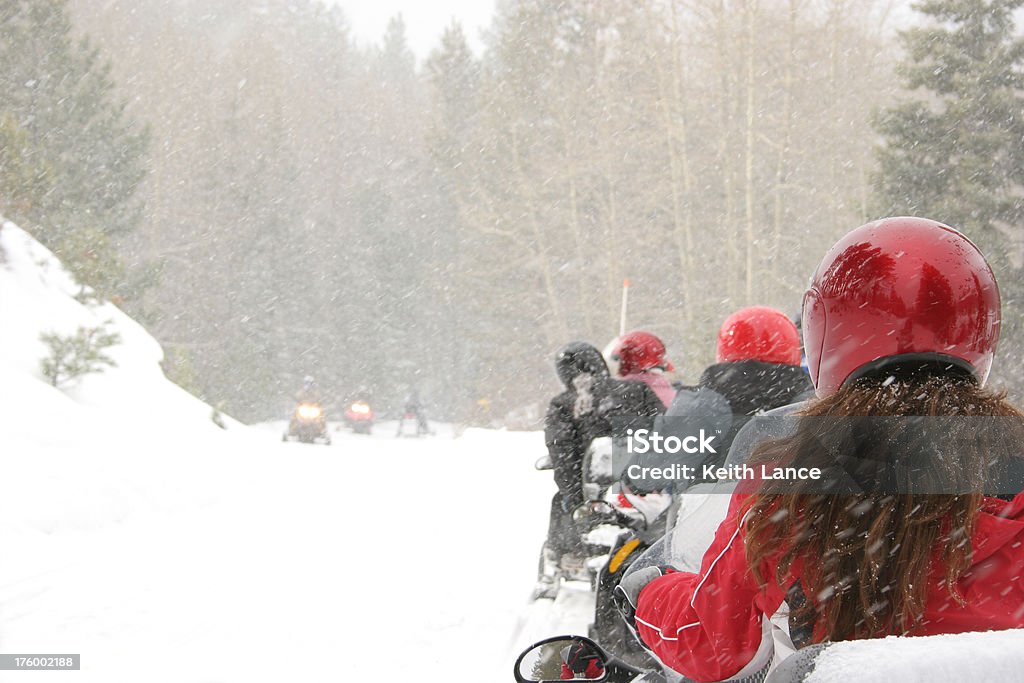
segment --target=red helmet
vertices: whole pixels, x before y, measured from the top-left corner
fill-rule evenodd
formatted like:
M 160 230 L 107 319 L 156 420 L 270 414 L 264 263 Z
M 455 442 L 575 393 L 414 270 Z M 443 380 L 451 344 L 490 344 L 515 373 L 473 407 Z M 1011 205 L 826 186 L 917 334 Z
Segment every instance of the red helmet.
M 831 395 L 849 380 L 897 363 L 947 363 L 970 373 L 979 383 L 986 381 L 992 362 L 1000 328 L 1000 297 L 995 277 L 980 250 L 961 233 L 941 223 L 921 218 L 901 217 L 878 220 L 855 229 L 834 244 L 817 269 L 803 301 L 802 326 L 810 376 L 820 397 Z
M 721 327 L 718 336 L 716 356 L 718 362 L 730 362 L 746 360 L 755 360 L 767 363 L 794 365 L 800 365 L 800 348 L 799 333 L 791 320 L 779 310 L 762 306 L 754 306 L 738 310 L 727 318 Z
M 618 374 L 623 377 L 657 367 L 670 371 L 674 370 L 672 363 L 667 360 L 665 345 L 657 336 L 645 331 L 632 331 L 621 336 L 615 341 L 610 354 L 611 359 L 618 368 Z

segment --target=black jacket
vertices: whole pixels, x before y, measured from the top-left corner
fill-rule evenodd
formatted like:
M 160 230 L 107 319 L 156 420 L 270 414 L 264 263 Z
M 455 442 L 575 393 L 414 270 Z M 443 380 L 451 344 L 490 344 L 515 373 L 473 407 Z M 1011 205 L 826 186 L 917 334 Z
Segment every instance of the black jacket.
M 753 360 L 741 361 L 715 364 L 708 367 L 702 375 L 699 386 L 710 388 L 723 396 L 730 403 L 733 415 L 749 417 L 806 398 L 814 389 L 806 372 L 799 366 L 766 363 Z
M 593 440 L 600 437 L 624 437 L 628 429 L 651 428 L 654 417 L 663 412 L 663 403 L 645 383 L 611 379 L 605 363 L 597 349 L 587 344 L 577 343 L 563 347 L 556 359 L 556 368 L 566 390 L 551 400 L 545 420 L 545 439 L 554 469 L 555 481 L 569 508 L 583 503 L 582 468 L 587 450 Z
M 693 391 L 681 390 L 665 414 L 666 419 L 657 425 L 658 431 L 666 436 L 672 434 L 682 437 L 704 429 L 709 433 L 718 433 L 716 456 L 702 462 L 716 465 L 723 463 L 735 436 L 752 416 L 811 397 L 813 393 L 813 386 L 807 374 L 801 367 L 748 360 L 715 364 L 708 367 L 702 375 L 697 389 Z M 695 458 L 692 464 L 701 465 L 701 458 Z

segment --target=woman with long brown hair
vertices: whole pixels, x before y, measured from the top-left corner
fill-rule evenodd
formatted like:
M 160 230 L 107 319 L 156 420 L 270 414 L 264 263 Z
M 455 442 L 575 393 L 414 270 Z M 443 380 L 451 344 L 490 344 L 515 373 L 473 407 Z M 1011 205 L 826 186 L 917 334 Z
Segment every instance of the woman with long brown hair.
M 1024 627 L 1024 497 L 1020 487 L 1022 415 L 999 394 L 984 389 L 999 333 L 1000 303 L 995 277 L 979 250 L 962 233 L 930 220 L 893 217 L 867 224 L 849 233 L 830 250 L 816 272 L 804 301 L 802 320 L 808 366 L 819 398 L 802 411 L 791 436 L 759 446 L 750 463 L 759 476 L 775 470 L 823 473 L 819 480 L 741 482 L 698 574 L 648 568 L 623 581 L 622 588 L 640 637 L 668 666 L 696 680 L 713 681 L 753 674 L 802 646 L 818 642 L 897 635 L 923 635 Z

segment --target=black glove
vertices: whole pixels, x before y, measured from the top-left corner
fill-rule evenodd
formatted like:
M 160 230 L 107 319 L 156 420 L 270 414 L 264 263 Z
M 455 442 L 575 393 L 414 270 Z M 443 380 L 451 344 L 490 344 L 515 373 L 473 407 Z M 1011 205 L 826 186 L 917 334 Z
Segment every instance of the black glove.
M 652 581 L 666 573 L 659 567 L 651 566 L 640 569 L 625 576 L 615 588 L 613 594 L 614 603 L 628 625 L 635 632 L 636 628 L 635 617 L 638 597 L 643 588 Z
M 564 513 L 572 515 L 570 514 L 584 502 L 582 496 L 572 495 L 561 495 L 561 508 Z

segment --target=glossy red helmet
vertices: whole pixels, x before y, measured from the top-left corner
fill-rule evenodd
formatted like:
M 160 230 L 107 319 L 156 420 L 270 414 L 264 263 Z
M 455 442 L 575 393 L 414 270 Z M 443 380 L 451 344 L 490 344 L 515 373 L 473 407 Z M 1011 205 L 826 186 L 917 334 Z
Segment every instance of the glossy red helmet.
M 900 217 L 878 220 L 851 231 L 830 249 L 814 274 L 803 303 L 802 326 L 809 373 L 819 396 L 833 395 L 846 381 L 893 366 L 914 364 L 947 365 L 968 373 L 983 385 L 991 367 L 1000 328 L 1000 297 L 995 277 L 980 250 L 960 232 L 938 222 L 919 218 Z
M 610 355 L 613 364 L 617 364 L 619 376 L 625 376 L 652 369 L 657 367 L 670 371 L 674 370 L 673 364 L 666 359 L 666 348 L 662 341 L 656 336 L 648 332 L 639 330 L 626 333 L 617 339 L 612 348 Z
M 718 362 L 731 362 L 747 360 L 755 360 L 767 363 L 793 365 L 800 365 L 800 344 L 799 335 L 793 322 L 782 312 L 773 308 L 761 306 L 753 306 L 738 310 L 728 317 L 719 330 L 716 355 Z

